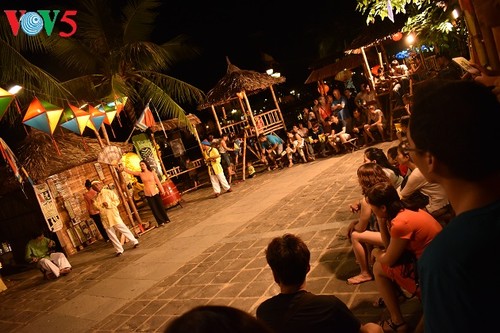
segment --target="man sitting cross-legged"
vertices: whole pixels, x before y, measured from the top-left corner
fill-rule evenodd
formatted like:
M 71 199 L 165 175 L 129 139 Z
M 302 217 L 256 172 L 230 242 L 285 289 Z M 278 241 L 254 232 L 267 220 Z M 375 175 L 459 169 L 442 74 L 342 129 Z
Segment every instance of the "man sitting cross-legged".
M 348 333 L 352 332 L 383 333 L 383 329 L 379 325 L 372 323 L 362 325 L 346 305 L 340 299 L 333 295 L 315 295 L 305 290 L 306 276 L 310 269 L 310 252 L 306 244 L 297 236 L 290 234 L 286 234 L 281 237 L 274 238 L 268 246 L 266 252 L 266 259 L 272 271 L 275 282 L 279 285 L 281 293 L 263 302 L 257 309 L 256 314 L 257 318 L 265 322 L 277 333 L 306 333 L 339 332 Z

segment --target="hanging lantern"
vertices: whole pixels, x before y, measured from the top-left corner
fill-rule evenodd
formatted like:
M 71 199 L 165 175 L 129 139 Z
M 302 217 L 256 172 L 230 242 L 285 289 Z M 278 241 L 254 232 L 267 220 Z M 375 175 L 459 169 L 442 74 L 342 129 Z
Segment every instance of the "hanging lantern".
M 86 108 L 88 108 L 88 112 L 90 115 L 89 121 L 87 123 L 87 127 L 95 131 L 98 131 L 103 123 L 106 117 L 105 112 L 102 112 L 94 107 L 90 105 L 87 105 Z
M 240 100 L 244 98 L 244 93 L 242 90 L 241 92 L 237 92 L 236 94 L 237 96 Z
M 8 108 L 13 99 L 14 99 L 15 95 L 10 93 L 7 91 L 1 88 L 0 89 L 0 121 Z
M 394 41 L 398 41 L 402 39 L 403 35 L 401 32 L 398 32 L 392 35 L 393 42 Z
M 97 107 L 97 109 L 105 114 L 104 123 L 108 125 L 112 125 L 111 124 L 115 118 L 118 112 L 115 107 L 108 104 L 103 103 Z
M 90 118 L 90 114 L 83 110 L 82 110 L 75 106 L 68 104 L 69 107 L 64 110 L 61 120 L 62 121 L 61 126 L 77 134 L 82 135 L 85 129 Z
M 63 108 L 56 106 L 45 101 L 40 101 L 35 97 L 33 101 L 31 102 L 25 115 L 22 122 L 26 125 L 36 128 L 49 134 L 53 134 L 56 127 L 63 112 Z

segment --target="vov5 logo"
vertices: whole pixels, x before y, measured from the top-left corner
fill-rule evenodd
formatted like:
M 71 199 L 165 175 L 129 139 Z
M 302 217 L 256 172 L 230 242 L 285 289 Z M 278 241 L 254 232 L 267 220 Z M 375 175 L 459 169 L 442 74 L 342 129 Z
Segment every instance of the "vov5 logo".
M 33 36 L 38 35 L 43 28 L 48 36 L 52 34 L 55 24 L 58 20 L 59 15 L 61 11 L 59 10 L 41 10 L 26 12 L 26 10 L 4 10 L 14 36 L 18 35 L 20 28 L 26 35 Z M 59 32 L 59 36 L 65 38 L 72 36 L 77 31 L 77 24 L 73 17 L 77 14 L 77 10 L 66 10 L 58 21 L 66 24 L 69 26 L 69 30 Z

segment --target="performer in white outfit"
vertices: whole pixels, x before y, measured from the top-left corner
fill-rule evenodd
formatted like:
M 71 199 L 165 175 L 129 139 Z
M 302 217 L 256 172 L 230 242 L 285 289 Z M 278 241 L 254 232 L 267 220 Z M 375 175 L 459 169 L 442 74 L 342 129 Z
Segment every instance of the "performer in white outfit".
M 118 195 L 113 191 L 107 188 L 103 188 L 103 184 L 99 181 L 94 180 L 92 183 L 92 188 L 98 193 L 93 202 L 94 206 L 100 211 L 101 219 L 108 235 L 116 251 L 116 256 L 120 256 L 124 251 L 123 247 L 115 232 L 115 228 L 128 239 L 133 242 L 135 248 L 139 245 L 139 241 L 134 236 L 130 230 L 125 224 L 122 219 L 117 208 L 120 203 Z

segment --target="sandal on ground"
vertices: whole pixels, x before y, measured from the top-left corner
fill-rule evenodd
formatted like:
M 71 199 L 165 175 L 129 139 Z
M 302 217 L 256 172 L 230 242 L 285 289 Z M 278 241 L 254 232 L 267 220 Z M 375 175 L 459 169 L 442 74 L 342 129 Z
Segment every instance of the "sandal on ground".
M 403 321 L 402 323 L 396 324 L 390 319 L 385 319 L 387 320 L 382 320 L 379 324 L 385 332 L 397 332 L 404 333 L 408 331 L 408 325 Z
M 367 276 L 365 275 L 360 274 L 353 277 L 347 279 L 347 284 L 352 285 L 357 285 L 366 282 L 372 281 L 373 279 L 374 278 L 370 275 Z

